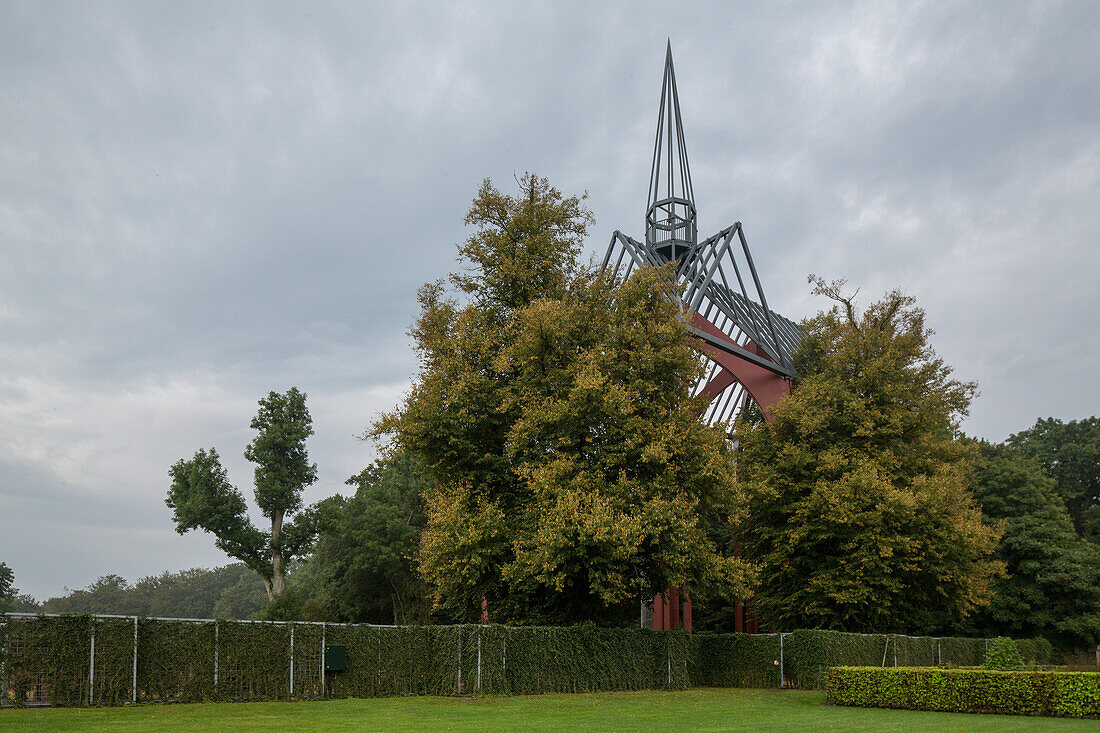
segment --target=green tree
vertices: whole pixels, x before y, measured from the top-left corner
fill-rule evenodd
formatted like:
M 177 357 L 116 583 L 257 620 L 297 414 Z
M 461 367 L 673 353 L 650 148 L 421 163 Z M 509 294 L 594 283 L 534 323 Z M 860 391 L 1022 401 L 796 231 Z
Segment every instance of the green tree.
M 7 611 L 9 606 L 14 600 L 18 594 L 18 589 L 14 588 L 14 571 L 4 562 L 0 562 L 0 612 Z
M 40 610 L 51 613 L 97 613 L 169 617 L 249 619 L 255 616 L 263 608 L 266 597 L 264 586 L 254 572 L 241 563 L 211 569 L 197 568 L 141 578 L 132 585 L 116 573 L 102 576 L 88 586 L 45 601 Z
M 982 442 L 973 493 L 980 504 L 985 522 L 1004 528 L 995 556 L 1005 564 L 1007 575 L 995 580 L 992 603 L 975 615 L 963 629 L 967 634 L 1002 635 L 1020 638 L 1043 636 L 1061 648 L 1072 649 L 1090 647 L 1100 640 L 1100 547 L 1078 537 L 1053 480 L 1046 477 L 1037 462 L 1009 447 Z
M 577 263 L 580 241 L 592 219 L 577 197 L 565 198 L 543 179 L 528 175 L 515 198 L 501 194 L 486 181 L 466 217 L 478 229 L 459 250 L 465 269 L 451 279 L 469 299 L 465 306 L 447 297 L 441 282 L 421 290 L 422 313 L 414 330 L 421 370 L 406 403 L 374 424 L 374 435 L 386 435 L 423 466 L 433 481 L 426 498 L 427 524 L 421 551 L 421 570 L 442 610 L 468 618 L 476 615 L 482 597 L 489 598 L 494 620 L 556 622 L 609 618 L 615 608 L 633 616 L 637 597 L 672 586 L 745 585 L 746 566 L 724 555 L 709 530 L 734 514 L 732 461 L 721 430 L 704 427 L 687 389 L 702 368 L 676 302 L 668 271 L 643 269 L 625 283 L 615 283 Z
M 804 339 L 795 359 L 800 378 L 793 392 L 778 405 L 772 423 L 741 423 L 735 433 L 739 443 L 738 476 L 744 487 L 749 509 L 743 533 L 747 557 L 762 564 L 759 605 L 764 619 L 782 628 L 818 627 L 852 631 L 930 631 L 964 617 L 989 600 L 998 565 L 990 556 L 1000 533 L 982 523 L 980 512 L 969 495 L 975 447 L 955 440 L 958 421 L 967 409 L 976 386 L 951 379 L 951 369 L 930 349 L 924 314 L 909 297 L 894 291 L 859 314 L 851 298 L 842 295 L 843 281 L 828 284 L 814 277 L 815 291 L 840 303 L 803 324 Z
M 406 455 L 399 453 L 390 457 L 380 459 L 346 482 L 356 490 L 350 498 L 335 497 L 325 502 L 321 511 L 320 532 L 310 564 L 317 574 L 318 594 L 322 603 L 336 621 L 407 624 L 429 622 L 431 601 L 417 569 L 420 538 L 425 522 L 422 495 L 429 485 L 418 464 Z
M 305 441 L 313 432 L 312 421 L 305 402 L 307 396 L 294 387 L 283 394 L 272 392 L 259 402 L 259 410 L 250 425 L 258 433 L 246 449 L 244 457 L 257 464 L 254 472 L 255 498 L 263 516 L 270 520 L 270 530 L 261 530 L 253 526 L 247 515 L 247 507 L 242 493 L 230 484 L 215 449 L 197 451 L 192 459 L 179 461 L 168 471 L 172 481 L 165 503 L 172 509 L 177 532 L 181 534 L 193 529 L 202 529 L 214 535 L 216 546 L 230 556 L 243 562 L 262 578 L 271 601 L 285 593 L 287 562 L 309 550 L 315 533 L 312 511 L 302 511 L 302 491 L 316 480 L 316 465 L 309 462 Z
M 1038 460 L 1046 472 L 1056 483 L 1057 490 L 1064 500 L 1078 534 L 1096 543 L 1100 543 L 1100 417 L 1065 422 L 1054 418 L 1040 419 L 1030 428 L 1008 437 L 1007 443 L 1021 452 Z
M 137 596 L 125 578 L 116 574 L 109 574 L 99 578 L 85 588 L 72 591 L 63 596 L 48 599 L 43 605 L 43 611 L 51 613 L 97 613 L 131 615 L 148 615 L 149 611 L 146 599 Z

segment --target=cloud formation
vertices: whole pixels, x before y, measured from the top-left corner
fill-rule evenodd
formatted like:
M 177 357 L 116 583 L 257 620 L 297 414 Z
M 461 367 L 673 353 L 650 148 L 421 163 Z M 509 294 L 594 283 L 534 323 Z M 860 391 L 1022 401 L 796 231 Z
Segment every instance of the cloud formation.
M 378 412 L 397 403 L 416 367 L 405 332 L 415 316 L 416 287 L 451 270 L 464 212 L 483 177 L 508 187 L 514 174 L 534 170 L 568 193 L 588 191 L 597 222 L 587 249 L 601 254 L 613 229 L 640 234 L 666 35 L 672 38 L 702 233 L 742 220 L 772 306 L 797 319 L 822 307 L 808 293 L 806 273 L 847 278 L 866 298 L 902 286 L 927 309 L 936 347 L 962 378 L 978 380 L 982 391 L 965 429 L 998 440 L 1046 415 L 1075 419 L 1099 412 L 1091 375 L 1100 368 L 1096 274 L 1100 269 L 1100 6 L 1090 3 L 729 4 L 676 6 L 625 4 L 469 5 L 59 4 L 34 2 L 0 7 L 0 511 L 0 557 L 15 568 L 20 588 L 43 598 L 113 571 L 128 577 L 224 561 L 205 535 L 176 536 L 163 500 L 169 464 L 203 446 L 217 446 L 235 483 L 248 493 L 252 472 L 241 456 L 259 397 L 295 385 L 308 393 L 317 431 L 310 448 L 321 472 L 309 500 L 333 493 L 374 455 L 356 436 Z

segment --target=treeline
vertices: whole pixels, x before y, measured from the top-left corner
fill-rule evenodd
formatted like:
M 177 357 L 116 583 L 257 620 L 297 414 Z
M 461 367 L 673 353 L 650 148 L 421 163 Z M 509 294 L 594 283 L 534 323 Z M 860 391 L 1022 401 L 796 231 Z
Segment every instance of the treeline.
M 263 583 L 257 575 L 240 562 L 213 569 L 197 568 L 141 578 L 131 585 L 120 576 L 112 574 L 101 577 L 87 587 L 39 602 L 26 594 L 10 594 L 6 611 L 55 613 L 93 613 L 188 618 L 250 619 L 256 617 L 266 605 L 267 598 Z

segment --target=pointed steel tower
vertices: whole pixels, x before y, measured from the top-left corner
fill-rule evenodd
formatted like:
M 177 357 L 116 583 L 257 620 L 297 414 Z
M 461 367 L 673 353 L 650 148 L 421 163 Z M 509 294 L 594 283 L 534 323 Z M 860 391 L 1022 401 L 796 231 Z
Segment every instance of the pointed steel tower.
M 655 266 L 676 262 L 677 291 L 708 367 L 694 391 L 708 398 L 704 416 L 710 424 L 728 424 L 751 398 L 769 421 L 777 401 L 789 393 L 796 375 L 791 358 L 802 337 L 797 325 L 769 308 L 740 221 L 699 243 L 698 239 L 697 212 L 692 188 L 670 43 L 667 48 L 645 221 L 644 244 L 616 230 L 612 237 L 603 265 L 617 277 L 628 278 L 634 267 Z M 671 587 L 654 597 L 652 606 L 642 603 L 642 624 L 657 630 L 681 628 L 691 631 L 691 600 L 685 587 Z M 757 631 L 755 616 L 738 601 L 735 605 L 735 631 Z M 646 608 L 652 608 L 652 619 L 646 622 Z
M 729 423 L 750 398 L 756 402 L 769 420 L 775 403 L 789 392 L 795 373 L 791 357 L 802 337 L 797 325 L 769 308 L 740 221 L 699 243 L 697 217 L 670 43 L 667 48 L 645 219 L 645 240 L 643 244 L 615 230 L 603 264 L 617 276 L 628 277 L 635 266 L 659 266 L 674 261 L 684 306 L 690 315 L 692 332 L 701 340 L 700 348 L 710 364 L 706 375 L 696 387 L 696 392 L 710 399 L 704 416 L 712 424 Z
M 697 217 L 683 132 L 670 41 L 666 53 L 665 67 L 651 172 L 645 224 L 646 247 L 650 249 L 663 261 L 679 260 L 683 263 L 689 262 L 697 246 Z

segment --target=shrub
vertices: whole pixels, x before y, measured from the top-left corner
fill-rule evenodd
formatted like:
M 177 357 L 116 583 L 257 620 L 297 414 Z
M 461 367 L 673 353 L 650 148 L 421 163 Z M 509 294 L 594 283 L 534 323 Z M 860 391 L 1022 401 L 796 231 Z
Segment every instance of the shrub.
M 1006 637 L 997 637 L 991 640 L 981 666 L 986 669 L 1007 671 L 1022 669 L 1025 661 L 1015 641 Z
M 1016 672 L 970 669 L 838 667 L 829 669 L 826 676 L 827 701 L 832 704 L 851 706 L 928 710 L 932 711 L 1040 715 L 1084 718 L 1100 716 L 1100 673 L 1029 671 Z

